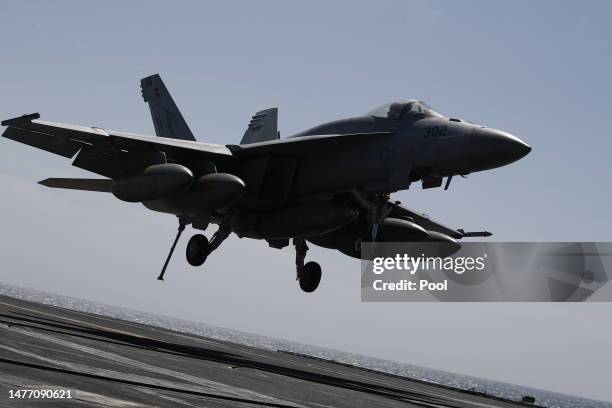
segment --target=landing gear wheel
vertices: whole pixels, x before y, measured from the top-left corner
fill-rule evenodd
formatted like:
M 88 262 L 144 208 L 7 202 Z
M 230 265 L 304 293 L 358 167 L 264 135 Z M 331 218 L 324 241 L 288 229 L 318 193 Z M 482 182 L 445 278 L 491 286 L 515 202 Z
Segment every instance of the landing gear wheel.
M 193 266 L 199 266 L 203 264 L 209 254 L 209 242 L 205 235 L 199 234 L 195 234 L 189 241 L 187 245 L 186 252 L 186 257 L 189 264 Z
M 300 288 L 305 292 L 309 293 L 316 290 L 320 282 L 322 273 L 321 268 L 319 264 L 311 261 L 305 264 L 301 269 L 298 276 Z

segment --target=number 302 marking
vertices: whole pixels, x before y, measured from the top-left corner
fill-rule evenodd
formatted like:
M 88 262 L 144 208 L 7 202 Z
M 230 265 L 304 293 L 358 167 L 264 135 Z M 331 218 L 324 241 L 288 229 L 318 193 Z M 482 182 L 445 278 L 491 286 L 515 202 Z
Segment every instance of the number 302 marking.
M 446 135 L 447 125 L 441 126 L 425 127 L 425 138 L 434 137 L 441 137 Z

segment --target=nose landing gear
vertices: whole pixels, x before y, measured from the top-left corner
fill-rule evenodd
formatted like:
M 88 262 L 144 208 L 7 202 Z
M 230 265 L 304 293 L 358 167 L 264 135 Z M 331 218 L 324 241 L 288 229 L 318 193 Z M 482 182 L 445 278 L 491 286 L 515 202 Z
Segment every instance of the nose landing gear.
M 305 257 L 308 250 L 308 246 L 303 238 L 294 238 L 293 241 L 296 251 L 296 270 L 297 274 L 296 279 L 299 283 L 301 289 L 305 292 L 310 293 L 316 290 L 321 280 L 322 272 L 320 265 L 317 263 L 312 261 L 304 264 Z

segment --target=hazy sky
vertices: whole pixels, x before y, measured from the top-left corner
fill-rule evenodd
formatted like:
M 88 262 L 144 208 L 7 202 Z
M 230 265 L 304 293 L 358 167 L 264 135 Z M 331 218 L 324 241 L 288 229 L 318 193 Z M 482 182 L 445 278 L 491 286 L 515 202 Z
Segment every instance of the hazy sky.
M 341 2 L 145 2 L 3 2 L 0 30 L 0 115 L 3 119 L 39 110 L 43 119 L 153 135 L 149 113 L 140 96 L 139 78 L 160 72 L 198 140 L 217 143 L 238 143 L 253 112 L 278 105 L 280 134 L 287 135 L 323 121 L 363 113 L 387 101 L 403 97 L 425 100 L 439 112 L 509 131 L 534 146 L 527 158 L 504 168 L 454 180 L 449 191 L 413 189 L 396 195 L 403 203 L 459 228 L 491 230 L 498 241 L 612 241 L 610 152 L 612 147 L 610 94 L 612 90 L 612 2 L 430 2 L 413 1 Z M 440 369 L 612 401 L 612 353 L 612 304 L 514 304 L 360 303 L 360 262 L 329 250 L 312 248 L 307 258 L 321 262 L 325 276 L 314 294 L 303 294 L 295 282 L 293 248 L 269 249 L 264 242 L 231 238 L 200 268 L 189 267 L 183 255 L 188 233 L 180 243 L 164 284 L 155 280 L 176 231 L 174 217 L 150 212 L 140 205 L 123 203 L 109 195 L 45 189 L 35 182 L 48 177 L 92 177 L 63 158 L 3 139 L 0 143 L 0 230 L 2 269 L 0 281 L 206 323 Z

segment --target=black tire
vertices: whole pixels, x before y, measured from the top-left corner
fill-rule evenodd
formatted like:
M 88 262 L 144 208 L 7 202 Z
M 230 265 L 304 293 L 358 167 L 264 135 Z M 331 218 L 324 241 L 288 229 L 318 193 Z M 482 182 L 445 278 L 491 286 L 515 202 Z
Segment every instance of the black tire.
M 299 283 L 301 289 L 305 292 L 310 293 L 316 290 L 320 282 L 322 274 L 321 268 L 319 264 L 313 261 L 306 263 L 300 272 Z
M 202 265 L 205 261 L 209 253 L 209 242 L 206 236 L 199 234 L 195 234 L 189 241 L 187 245 L 186 252 L 186 257 L 189 264 L 193 266 L 198 266 Z

